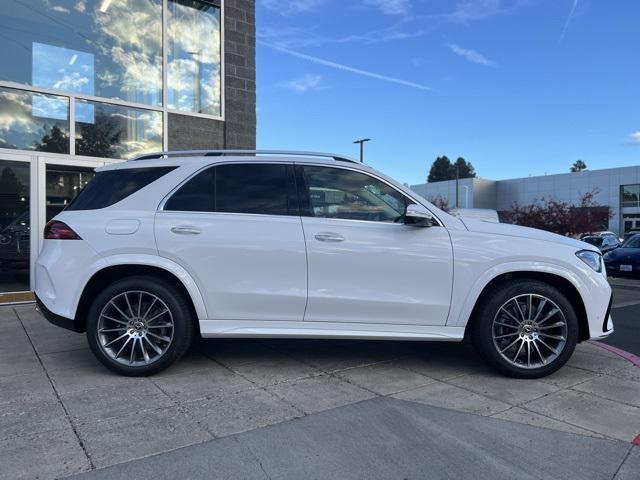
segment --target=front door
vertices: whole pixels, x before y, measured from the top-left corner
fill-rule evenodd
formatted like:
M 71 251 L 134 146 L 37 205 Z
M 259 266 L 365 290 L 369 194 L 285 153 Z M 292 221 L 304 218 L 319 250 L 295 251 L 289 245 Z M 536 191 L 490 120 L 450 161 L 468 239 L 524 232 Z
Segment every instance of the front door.
M 301 202 L 303 227 L 307 246 L 309 284 L 305 321 L 433 325 L 445 325 L 449 309 L 453 276 L 453 258 L 450 238 L 445 228 L 438 226 L 423 228 L 403 224 L 406 205 L 413 202 L 388 184 L 369 175 L 346 168 L 304 165 L 296 167 Z
M 293 180 L 293 166 L 283 164 L 256 163 L 219 165 L 200 172 L 181 187 L 168 199 L 156 216 L 155 231 L 159 254 L 174 261 L 186 269 L 196 282 L 204 299 L 209 319 L 230 320 L 263 320 L 302 321 L 307 293 L 306 251 Z

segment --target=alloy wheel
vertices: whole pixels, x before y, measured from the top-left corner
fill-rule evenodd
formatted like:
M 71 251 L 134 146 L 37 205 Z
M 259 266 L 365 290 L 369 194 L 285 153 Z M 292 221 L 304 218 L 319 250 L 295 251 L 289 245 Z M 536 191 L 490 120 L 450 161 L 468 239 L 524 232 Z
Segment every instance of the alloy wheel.
M 102 309 L 97 324 L 97 336 L 99 346 L 110 358 L 119 363 L 128 366 L 142 366 L 152 364 L 165 354 L 173 341 L 174 329 L 174 321 L 171 311 L 163 300 L 154 294 L 143 291 L 135 290 L 120 293 L 109 300 Z
M 502 305 L 494 317 L 492 325 L 492 335 L 494 346 L 502 357 L 512 365 L 520 368 L 533 369 L 547 365 L 559 357 L 565 347 L 567 338 L 567 322 L 564 314 L 557 304 L 547 297 L 536 294 L 523 294 L 511 298 Z

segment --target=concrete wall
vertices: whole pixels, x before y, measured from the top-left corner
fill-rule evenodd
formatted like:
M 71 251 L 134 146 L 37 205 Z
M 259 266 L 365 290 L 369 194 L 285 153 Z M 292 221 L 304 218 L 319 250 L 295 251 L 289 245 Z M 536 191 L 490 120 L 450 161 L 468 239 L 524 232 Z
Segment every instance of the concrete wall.
M 256 144 L 256 80 L 255 57 L 255 0 L 225 0 L 224 11 L 224 46 L 225 50 L 224 105 L 224 121 L 171 113 L 168 117 L 168 150 L 237 148 L 254 149 Z

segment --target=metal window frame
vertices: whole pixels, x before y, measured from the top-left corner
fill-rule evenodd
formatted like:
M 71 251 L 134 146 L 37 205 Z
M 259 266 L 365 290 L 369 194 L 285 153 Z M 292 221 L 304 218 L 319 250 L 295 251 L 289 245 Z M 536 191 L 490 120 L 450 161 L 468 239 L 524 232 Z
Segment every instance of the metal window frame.
M 75 155 L 75 100 L 82 100 L 144 110 L 161 112 L 163 122 L 162 141 L 164 150 L 168 150 L 168 113 L 225 121 L 225 1 L 198 0 L 220 8 L 220 66 L 219 70 L 220 80 L 220 115 L 216 115 L 168 108 L 168 28 L 168 6 L 169 0 L 161 0 L 161 13 L 162 74 L 161 105 L 151 105 L 117 99 L 84 94 L 49 88 L 45 88 L 12 81 L 0 80 L 0 87 L 10 88 L 35 93 L 58 96 L 67 98 L 69 102 L 69 134 L 70 138 L 69 155 Z M 33 151 L 16 149 L 11 151 L 32 154 Z

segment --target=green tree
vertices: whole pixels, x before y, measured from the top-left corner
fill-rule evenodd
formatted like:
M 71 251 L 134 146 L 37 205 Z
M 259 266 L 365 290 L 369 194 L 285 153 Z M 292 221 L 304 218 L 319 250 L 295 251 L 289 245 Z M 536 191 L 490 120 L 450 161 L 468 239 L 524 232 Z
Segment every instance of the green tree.
M 570 172 L 577 173 L 575 172 L 580 172 L 587 169 L 587 165 L 586 164 L 583 160 L 579 159 L 578 158 L 573 164 L 570 169 Z
M 452 179 L 451 178 L 452 165 L 451 162 L 447 156 L 438 156 L 431 166 L 427 180 L 429 182 L 435 182 Z
M 460 156 L 453 164 L 447 156 L 438 156 L 431 166 L 427 181 L 430 182 L 435 182 L 447 180 L 451 180 L 456 178 L 456 168 L 457 166 L 459 178 L 475 178 L 476 176 L 475 170 L 472 164 Z
M 475 170 L 472 164 L 461 157 L 457 157 L 459 158 L 454 162 L 453 167 L 453 178 L 455 179 L 456 175 L 455 170 L 457 166 L 458 169 L 459 178 L 475 178 L 476 176 Z

